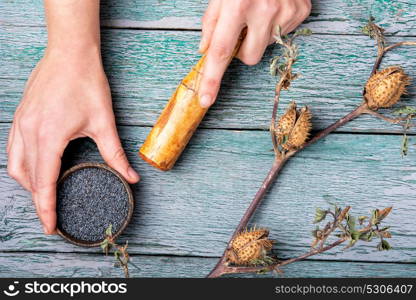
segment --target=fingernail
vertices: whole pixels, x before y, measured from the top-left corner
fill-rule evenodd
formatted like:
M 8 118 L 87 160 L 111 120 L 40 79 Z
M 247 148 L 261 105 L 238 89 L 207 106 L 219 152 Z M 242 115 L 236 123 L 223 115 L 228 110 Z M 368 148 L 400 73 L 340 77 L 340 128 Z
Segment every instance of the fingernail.
M 200 105 L 204 108 L 208 108 L 212 103 L 212 98 L 208 95 L 203 95 L 200 99 Z
M 130 165 L 128 169 L 128 174 L 131 179 L 136 181 L 139 180 L 139 176 L 137 172 L 136 172 Z
M 50 235 L 54 233 L 54 230 L 49 229 L 46 225 L 43 225 L 43 230 L 45 235 Z

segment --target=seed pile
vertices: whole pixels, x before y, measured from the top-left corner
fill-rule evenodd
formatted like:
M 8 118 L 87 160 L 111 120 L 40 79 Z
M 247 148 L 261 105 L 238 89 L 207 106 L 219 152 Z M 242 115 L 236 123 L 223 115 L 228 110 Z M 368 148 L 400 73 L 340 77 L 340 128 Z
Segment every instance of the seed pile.
M 107 170 L 93 167 L 80 169 L 69 175 L 59 184 L 57 195 L 57 206 L 58 228 L 72 237 L 79 240 L 89 242 L 97 242 L 105 239 L 105 231 L 112 223 L 113 233 L 118 231 L 127 217 L 129 208 L 128 199 L 128 194 L 121 180 L 115 175 Z

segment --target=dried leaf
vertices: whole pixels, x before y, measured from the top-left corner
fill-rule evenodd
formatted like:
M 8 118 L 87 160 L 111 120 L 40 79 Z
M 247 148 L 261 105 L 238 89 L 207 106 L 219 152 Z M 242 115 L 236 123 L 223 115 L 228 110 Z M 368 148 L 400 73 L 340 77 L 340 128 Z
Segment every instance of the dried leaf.
M 378 212 L 379 216 L 378 215 L 379 221 L 379 222 L 381 221 L 391 212 L 392 208 L 393 207 L 389 207 L 387 208 L 386 208 Z
M 388 231 L 380 231 L 379 234 L 381 237 L 386 238 L 391 238 L 392 236 L 390 232 Z

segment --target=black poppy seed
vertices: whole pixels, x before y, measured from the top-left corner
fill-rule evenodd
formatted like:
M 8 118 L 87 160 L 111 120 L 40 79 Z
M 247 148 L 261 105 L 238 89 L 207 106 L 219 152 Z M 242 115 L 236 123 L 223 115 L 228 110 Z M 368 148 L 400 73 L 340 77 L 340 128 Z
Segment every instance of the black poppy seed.
M 102 241 L 105 237 L 105 231 L 111 223 L 113 233 L 117 232 L 122 226 L 124 221 L 127 219 L 129 207 L 128 194 L 121 180 L 113 173 L 105 169 L 94 167 L 88 167 L 76 171 L 70 174 L 60 183 L 57 193 L 57 220 L 59 229 L 75 239 L 88 242 L 97 242 Z

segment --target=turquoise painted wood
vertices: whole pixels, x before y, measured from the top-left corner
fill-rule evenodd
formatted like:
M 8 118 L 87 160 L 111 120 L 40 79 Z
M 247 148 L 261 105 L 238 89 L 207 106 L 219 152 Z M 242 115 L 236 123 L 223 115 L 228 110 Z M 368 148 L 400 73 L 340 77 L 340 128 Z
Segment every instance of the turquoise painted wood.
M 178 83 L 200 56 L 196 52 L 199 39 L 199 32 L 165 31 L 107 30 L 103 34 L 103 47 L 106 70 L 110 80 L 117 119 L 120 124 L 129 125 L 152 126 Z M 365 83 L 374 60 L 375 52 L 374 41 L 364 36 L 338 36 L 316 35 L 299 41 L 301 49 L 301 55 L 296 70 L 302 74 L 289 92 L 282 95 L 282 107 L 295 98 L 300 104 L 308 104 L 314 114 L 314 129 L 320 129 L 327 126 L 351 110 L 362 101 L 362 88 Z M 271 49 L 265 54 L 262 62 L 254 67 L 247 67 L 236 61 L 225 76 L 218 102 L 210 111 L 201 126 L 205 128 L 267 129 L 269 125 L 275 79 L 269 75 L 268 65 L 273 53 Z M 0 37 L 0 52 L 3 62 L 0 66 L 0 73 L 4 83 L 4 88 L 0 90 L 0 120 L 11 121 L 22 91 L 26 78 L 37 61 L 42 55 L 46 37 L 44 28 L 27 28 L 5 27 L 5 34 Z M 350 132 L 400 132 L 402 128 L 368 117 L 364 117 L 360 120 L 353 122 L 341 130 Z M 387 56 L 385 65 L 402 64 L 410 75 L 416 78 L 414 48 L 404 47 Z M 416 95 L 416 85 L 412 85 L 409 90 L 410 95 Z M 407 95 L 402 105 L 415 103 Z M 400 39 L 392 38 L 392 42 Z
M 129 159 L 142 174 L 142 181 L 134 187 L 137 207 L 132 223 L 123 237 L 129 241 L 131 253 L 163 255 L 204 256 L 216 257 L 221 254 L 227 240 L 263 179 L 273 159 L 269 134 L 263 131 L 199 130 L 173 171 L 164 173 L 156 170 L 143 162 L 137 157 L 136 150 L 144 140 L 149 128 L 122 126 L 120 132 Z M 416 258 L 414 229 L 416 222 L 412 216 L 416 213 L 415 201 L 416 197 L 416 147 L 412 147 L 408 157 L 401 159 L 399 151 L 401 137 L 393 135 L 372 135 L 334 134 L 295 157 L 287 166 L 255 217 L 252 223 L 269 228 L 277 241 L 276 254 L 283 258 L 301 254 L 309 249 L 314 211 L 316 207 L 327 207 L 329 200 L 343 206 L 351 205 L 357 215 L 369 213 L 373 208 L 393 206 L 394 211 L 387 221 L 388 225 L 392 225 L 394 250 L 387 252 L 376 252 L 375 243 L 361 245 L 348 251 L 332 251 L 318 257 L 333 260 L 414 262 Z M 45 237 L 42 233 L 28 194 L 9 178 L 4 169 L 0 169 L 0 192 L 3 196 L 0 238 L 0 251 L 22 251 L 97 252 L 101 249 L 86 249 L 73 246 L 56 237 Z M 71 163 L 101 160 L 93 143 L 75 143 L 70 150 L 77 154 L 65 156 Z M 3 133 L 1 140 L 0 149 L 4 149 L 5 137 Z
M 416 5 L 413 1 L 401 0 L 390 1 L 376 0 L 313 0 L 313 9 L 310 17 L 305 23 L 316 32 L 323 33 L 348 34 L 357 34 L 362 23 L 371 14 L 393 33 L 401 35 L 415 35 L 414 29 L 416 25 Z M 102 0 L 101 11 L 103 25 L 108 27 L 129 28 L 188 29 L 200 29 L 201 24 L 200 20 L 209 0 L 179 0 L 163 1 L 145 0 L 138 1 L 130 0 L 119 1 L 115 0 Z M 0 22 L 8 26 L 43 26 L 44 24 L 42 0 L 24 0 L 20 1 L 10 0 L 3 0 L 0 4 L 1 17 Z
M 138 159 L 137 151 L 176 85 L 198 58 L 196 50 L 200 34 L 200 19 L 208 1 L 128 1 L 102 0 L 102 42 L 105 67 L 111 84 L 116 117 L 121 138 L 129 159 L 142 175 L 142 181 L 133 187 L 138 206 L 132 222 L 121 239 L 128 240 L 133 260 L 140 270 L 132 268 L 132 276 L 151 277 L 200 277 L 205 275 L 215 263 L 237 223 L 263 179 L 273 159 L 268 127 L 272 103 L 274 79 L 268 75 L 268 62 L 277 49 L 268 49 L 261 63 L 253 68 L 234 61 L 225 77 L 218 103 L 212 108 L 173 171 L 163 174 Z M 377 252 L 374 244 L 360 244 L 346 252 L 338 248 L 307 261 L 287 266 L 285 277 L 393 277 L 416 276 L 416 237 L 414 233 L 416 206 L 416 154 L 415 139 L 412 135 L 409 154 L 405 159 L 400 157 L 401 128 L 364 116 L 296 156 L 289 163 L 251 223 L 268 227 L 277 243 L 273 251 L 279 258 L 289 258 L 309 250 L 314 208 L 327 206 L 329 201 L 342 205 L 351 205 L 357 215 L 367 214 L 373 208 L 391 206 L 395 208 L 385 223 L 392 225 L 392 252 Z M 5 151 L 8 130 L 28 74 L 43 53 L 46 37 L 41 1 L 19 1 L 5 0 L 0 3 L 0 153 L 0 276 L 122 277 L 122 272 L 112 267 L 112 258 L 99 255 L 100 250 L 75 247 L 56 237 L 43 236 L 28 194 L 6 174 L 7 157 Z M 314 116 L 314 129 L 321 129 L 352 109 L 361 101 L 361 90 L 373 62 L 375 51 L 373 41 L 359 34 L 360 27 L 370 11 L 394 36 L 389 36 L 389 41 L 414 40 L 416 35 L 416 4 L 411 1 L 315 0 L 312 16 L 304 23 L 318 34 L 300 40 L 301 55 L 296 69 L 303 75 L 282 98 L 282 107 L 295 98 L 299 103 L 311 105 Z M 91 140 L 72 142 L 64 158 L 65 168 L 78 162 L 102 160 Z M 409 74 L 416 78 L 414 49 L 403 48 L 388 55 L 384 65 L 403 64 Z M 413 105 L 416 90 L 413 84 L 402 104 Z
M 102 254 L 86 254 L 82 255 L 70 253 L 30 253 L 31 268 L 27 268 L 27 254 L 19 253 L 0 253 L 0 261 L 7 261 L 7 264 L 0 264 L 0 274 L 8 274 L 12 277 L 92 277 L 96 278 L 123 277 L 123 270 L 113 267 L 113 256 L 106 257 Z M 375 277 L 416 277 L 416 266 L 412 264 L 397 264 L 352 262 L 334 262 L 330 263 L 323 261 L 304 261 L 285 266 L 283 277 L 363 277 L 371 275 Z M 216 263 L 216 258 L 157 256 L 148 256 L 132 255 L 132 261 L 137 267 L 130 266 L 131 277 L 153 277 L 156 273 L 161 277 L 179 277 L 184 278 L 205 276 Z M 249 277 L 270 278 L 270 274 L 258 275 L 254 274 Z M 247 275 L 238 275 L 242 277 L 247 277 Z

